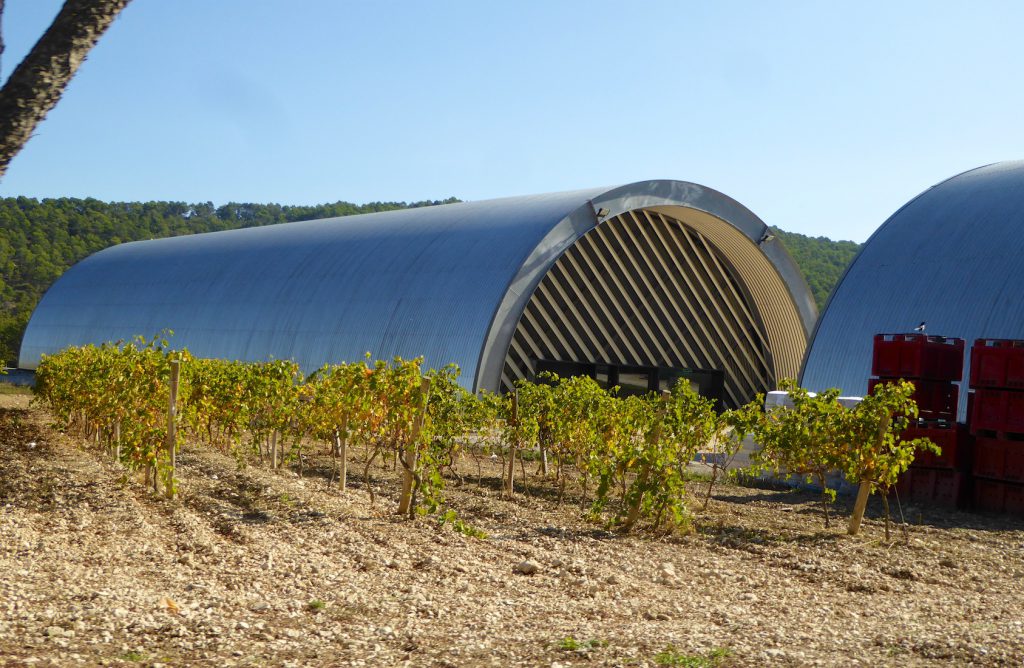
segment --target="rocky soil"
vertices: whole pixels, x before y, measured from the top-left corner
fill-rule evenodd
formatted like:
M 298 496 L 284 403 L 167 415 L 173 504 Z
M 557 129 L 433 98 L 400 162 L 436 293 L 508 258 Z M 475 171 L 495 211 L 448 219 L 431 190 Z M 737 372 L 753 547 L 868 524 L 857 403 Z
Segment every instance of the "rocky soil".
M 708 511 L 695 515 L 695 534 L 683 537 L 620 536 L 583 521 L 575 505 L 559 506 L 533 476 L 531 494 L 503 500 L 497 490 L 497 465 L 467 458 L 464 482 L 452 481 L 449 496 L 461 519 L 489 536 L 474 539 L 431 517 L 410 521 L 394 517 L 398 477 L 386 468 L 371 473 L 378 498 L 372 506 L 360 479 L 340 493 L 314 461 L 304 475 L 252 466 L 240 470 L 233 459 L 208 450 L 186 449 L 181 461 L 182 498 L 173 502 L 155 498 L 114 463 L 50 428 L 45 412 L 28 407 L 27 395 L 0 395 L 0 666 L 101 665 L 190 666 L 734 666 L 1024 665 L 1024 523 L 1011 519 L 907 507 L 909 545 L 898 531 L 887 543 L 880 518 L 872 513 L 861 536 L 850 538 L 842 532 L 848 509 L 839 503 L 837 523 L 825 531 L 815 497 L 804 493 L 721 486 Z M 351 469 L 362 473 L 357 451 Z

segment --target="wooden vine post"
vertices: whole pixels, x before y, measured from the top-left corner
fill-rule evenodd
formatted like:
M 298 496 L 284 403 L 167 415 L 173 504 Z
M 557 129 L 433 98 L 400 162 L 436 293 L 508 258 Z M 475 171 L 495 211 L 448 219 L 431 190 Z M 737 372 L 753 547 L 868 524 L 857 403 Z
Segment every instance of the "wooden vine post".
M 425 377 L 421 379 L 418 413 L 414 419 L 412 431 L 404 455 L 403 463 L 404 473 L 403 483 L 398 512 L 402 514 L 411 514 L 412 510 L 411 505 L 413 488 L 415 483 L 415 471 L 417 463 L 417 455 L 420 435 L 426 415 L 430 383 L 430 379 Z
M 177 439 L 176 434 L 177 400 L 180 372 L 180 360 L 171 360 L 170 365 L 168 418 L 167 438 L 168 460 L 167 482 L 165 491 L 167 498 L 175 498 L 175 487 Z
M 510 420 L 513 428 L 512 432 L 514 435 L 512 441 L 509 445 L 509 456 L 508 469 L 505 484 L 506 490 L 509 496 L 514 495 L 514 467 L 519 444 L 518 429 L 518 390 L 514 390 L 511 399 L 511 409 Z
M 856 500 L 848 529 L 848 535 L 855 536 L 859 531 L 870 493 L 871 483 L 869 480 L 861 480 Z M 881 452 L 883 443 L 885 436 L 889 429 L 892 419 L 888 412 L 880 421 L 876 437 L 875 452 Z
M 345 491 L 347 487 L 347 445 L 348 417 L 346 416 L 342 421 L 341 428 L 334 431 L 334 443 L 336 456 L 340 458 L 338 473 L 340 491 Z

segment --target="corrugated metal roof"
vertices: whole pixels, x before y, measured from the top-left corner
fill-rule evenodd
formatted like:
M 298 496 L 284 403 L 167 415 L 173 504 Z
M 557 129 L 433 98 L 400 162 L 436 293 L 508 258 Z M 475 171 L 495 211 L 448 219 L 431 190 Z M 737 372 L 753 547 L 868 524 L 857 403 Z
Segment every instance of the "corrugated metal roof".
M 496 390 L 513 331 L 534 289 L 556 260 L 572 245 L 601 221 L 640 206 L 674 206 L 709 212 L 754 241 L 765 227 L 752 213 L 724 195 L 698 185 L 674 181 L 647 181 L 627 186 L 454 204 L 123 244 L 94 254 L 68 270 L 44 296 L 32 317 L 23 340 L 20 366 L 33 369 L 41 356 L 74 344 L 99 343 L 174 330 L 173 345 L 187 347 L 197 356 L 245 360 L 294 359 L 308 372 L 325 363 L 358 360 L 368 351 L 376 357 L 424 355 L 428 367 L 458 362 L 467 388 Z M 791 304 L 808 330 L 815 314 L 805 312 L 811 297 L 790 258 L 784 255 L 770 260 L 788 286 Z
M 813 391 L 839 386 L 845 394 L 864 394 L 870 376 L 873 334 L 908 332 L 925 320 L 928 334 L 963 337 L 969 348 L 975 338 L 1024 338 L 1024 303 L 1019 285 L 1024 266 L 1024 161 L 999 163 L 968 171 L 945 181 L 920 194 L 894 214 L 875 232 L 844 274 L 820 318 L 805 360 L 800 382 Z M 966 391 L 961 391 L 961 418 L 965 415 Z

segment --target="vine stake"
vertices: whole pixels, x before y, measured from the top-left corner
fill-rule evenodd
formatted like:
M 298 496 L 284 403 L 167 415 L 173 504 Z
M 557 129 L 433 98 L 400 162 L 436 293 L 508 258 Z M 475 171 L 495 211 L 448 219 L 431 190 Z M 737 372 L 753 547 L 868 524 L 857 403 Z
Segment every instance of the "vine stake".
M 339 484 L 339 491 L 346 491 L 347 485 L 347 426 L 348 420 L 346 416 L 343 420 L 341 429 L 334 432 L 334 443 L 336 454 L 340 458 L 338 472 Z
M 166 497 L 172 500 L 175 495 L 174 482 L 176 471 L 176 431 L 177 399 L 180 371 L 180 360 L 171 360 L 170 365 L 169 400 L 168 413 L 167 441 L 169 469 L 167 474 Z M 119 425 L 114 428 L 119 432 Z
M 514 436 L 510 444 L 510 455 L 507 475 L 506 486 L 507 492 L 510 497 L 514 494 L 514 469 L 518 443 L 518 436 Z M 511 400 L 511 420 L 513 429 L 513 433 L 516 433 L 515 427 L 518 427 L 518 389 L 514 391 Z

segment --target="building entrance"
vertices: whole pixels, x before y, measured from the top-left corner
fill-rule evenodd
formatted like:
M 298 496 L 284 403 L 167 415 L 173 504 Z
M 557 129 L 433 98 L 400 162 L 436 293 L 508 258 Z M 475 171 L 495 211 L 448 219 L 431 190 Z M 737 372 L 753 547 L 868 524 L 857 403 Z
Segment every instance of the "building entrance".
M 587 376 L 597 380 L 602 387 L 607 388 L 619 386 L 619 396 L 640 395 L 652 391 L 669 390 L 682 379 L 688 381 L 697 393 L 715 401 L 715 408 L 719 411 L 723 410 L 724 373 L 720 370 L 708 369 L 697 369 L 661 366 L 649 366 L 618 364 L 599 362 L 594 363 L 553 360 L 535 360 L 534 365 L 537 376 L 544 372 L 550 372 L 562 377 Z

